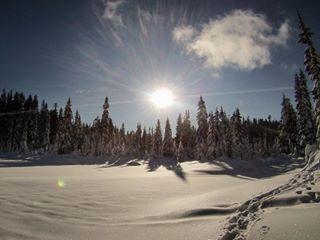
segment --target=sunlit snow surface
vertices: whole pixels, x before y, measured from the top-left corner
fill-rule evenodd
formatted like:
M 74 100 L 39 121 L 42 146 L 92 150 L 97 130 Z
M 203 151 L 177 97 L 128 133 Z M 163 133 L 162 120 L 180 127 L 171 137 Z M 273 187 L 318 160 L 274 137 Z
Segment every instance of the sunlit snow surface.
M 136 166 L 102 167 L 98 165 L 84 166 L 76 165 L 72 166 L 14 167 L 0 168 L 0 239 L 130 239 L 193 239 L 215 239 L 227 215 L 221 214 L 213 214 L 205 216 L 198 216 L 194 215 L 199 209 L 227 207 L 242 202 L 256 194 L 278 185 L 290 178 L 291 174 L 282 175 L 262 180 L 220 174 L 216 175 L 211 173 L 221 168 L 215 165 L 192 162 L 182 164 L 186 178 L 185 182 L 171 171 L 162 167 L 152 172 L 148 172 L 145 165 Z

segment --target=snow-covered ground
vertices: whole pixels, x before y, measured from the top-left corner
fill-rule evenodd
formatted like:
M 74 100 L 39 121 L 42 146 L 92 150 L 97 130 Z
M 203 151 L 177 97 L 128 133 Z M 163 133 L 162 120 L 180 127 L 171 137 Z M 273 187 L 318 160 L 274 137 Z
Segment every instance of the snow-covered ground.
M 301 202 L 299 196 L 292 202 L 288 196 L 279 196 L 279 200 L 270 200 L 273 204 L 264 203 L 267 208 L 243 213 L 253 205 L 247 201 L 264 193 L 271 193 L 273 189 L 284 188 L 295 183 L 286 184 L 298 173 L 299 169 L 277 175 L 269 169 L 248 167 L 235 169 L 235 165 L 190 162 L 182 164 L 183 173 L 161 167 L 155 171 L 148 171 L 147 165 L 109 167 L 102 165 L 37 166 L 21 167 L 17 164 L 12 167 L 0 167 L 0 239 L 108 239 L 112 240 L 123 239 L 137 240 L 150 239 L 217 239 L 222 234 L 231 237 L 226 233 L 238 228 L 238 236 L 245 235 L 252 239 L 263 237 L 267 239 L 290 239 L 288 238 L 273 238 L 283 232 L 281 218 L 300 216 L 302 221 L 310 215 L 316 224 L 308 224 L 305 229 L 312 231 L 309 239 L 317 239 L 314 230 L 320 232 L 316 227 L 320 222 L 315 210 L 320 211 L 318 203 L 293 205 Z M 299 185 L 302 192 L 298 192 L 293 188 L 285 193 L 301 196 L 308 196 L 309 182 Z M 252 221 L 245 228 L 231 227 L 234 220 L 239 220 L 239 214 L 247 215 L 243 220 Z M 312 186 L 317 186 L 318 181 L 312 180 Z M 267 199 L 267 195 L 262 197 L 260 203 Z M 8 163 L 8 159 L 0 161 Z M 281 201 L 281 197 L 287 200 Z

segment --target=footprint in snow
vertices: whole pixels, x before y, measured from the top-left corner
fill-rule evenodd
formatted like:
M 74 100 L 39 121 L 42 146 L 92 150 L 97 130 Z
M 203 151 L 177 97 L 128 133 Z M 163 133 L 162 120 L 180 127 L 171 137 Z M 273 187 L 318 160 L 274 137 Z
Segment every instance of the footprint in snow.
M 263 234 L 267 234 L 270 229 L 271 228 L 265 225 L 261 227 L 261 233 Z

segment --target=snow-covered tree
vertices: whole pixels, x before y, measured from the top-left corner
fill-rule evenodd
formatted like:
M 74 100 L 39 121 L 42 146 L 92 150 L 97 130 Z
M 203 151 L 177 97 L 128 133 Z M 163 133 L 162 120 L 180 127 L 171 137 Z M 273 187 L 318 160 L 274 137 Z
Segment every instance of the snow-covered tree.
M 58 153 L 63 153 L 63 147 L 65 144 L 65 136 L 64 138 L 65 130 L 65 126 L 64 122 L 63 109 L 61 108 L 59 109 L 58 120 L 57 138 L 57 149 Z
M 10 116 L 9 116 L 11 124 L 11 129 L 10 127 L 11 135 L 11 150 L 14 151 L 19 151 L 21 147 L 21 145 L 22 139 L 21 139 L 24 129 L 24 116 L 23 111 L 24 113 L 24 107 L 25 97 L 23 93 L 18 93 L 16 92 L 11 102 L 11 106 L 13 111 L 17 113 Z
M 246 134 L 245 130 L 242 123 L 242 117 L 240 113 L 239 108 L 238 107 L 235 112 L 233 114 L 230 121 L 231 128 L 232 134 L 232 156 L 238 158 L 243 159 L 245 155 L 246 151 L 246 147 L 245 142 L 247 137 Z
M 313 89 L 312 91 L 315 102 L 315 108 L 316 128 L 316 136 L 318 143 L 320 140 L 320 59 L 319 55 L 314 46 L 313 42 L 311 38 L 313 34 L 310 29 L 305 25 L 303 20 L 300 14 L 298 13 L 300 33 L 299 36 L 299 42 L 306 45 L 304 59 L 305 70 L 308 74 L 310 78 L 314 83 Z
M 54 107 L 51 111 L 50 109 L 50 135 L 49 133 L 50 144 L 53 151 L 56 151 L 57 147 L 56 145 L 58 130 L 58 123 L 59 125 L 58 118 L 58 112 L 57 108 L 58 108 L 57 104 L 55 102 Z
M 220 156 L 221 156 L 221 151 L 219 142 L 220 140 L 219 123 L 219 112 L 217 109 L 214 115 L 212 112 L 209 115 L 208 133 L 207 138 L 207 143 L 208 147 L 207 154 L 207 158 L 215 159 L 216 158 Z
M 187 110 L 185 113 L 182 124 L 181 137 L 182 146 L 184 147 L 185 153 L 185 157 L 190 159 L 193 157 L 194 147 L 195 147 L 193 144 L 193 132 L 191 124 L 190 116 L 190 112 Z
M 72 109 L 71 100 L 69 97 L 64 110 L 64 118 L 63 116 L 64 124 L 64 131 L 65 129 L 64 138 L 64 144 L 62 147 L 62 152 L 65 153 L 69 153 L 73 151 L 73 139 L 72 141 L 73 131 L 73 116 Z
M 153 143 L 153 136 L 154 136 L 153 132 L 153 128 L 151 127 L 149 127 L 146 137 L 146 152 L 150 154 L 152 153 Z
M 29 112 L 28 116 L 28 120 L 27 127 L 28 125 L 27 142 L 28 148 L 31 150 L 36 150 L 37 148 L 37 139 L 38 125 L 37 127 L 38 119 L 38 99 L 36 94 L 33 98 L 31 96 L 30 105 L 27 109 L 28 113 Z
M 196 142 L 197 156 L 200 160 L 204 160 L 206 155 L 207 149 L 207 144 L 208 124 L 208 116 L 204 100 L 203 99 L 201 95 L 198 104 L 197 120 L 198 126 L 196 137 Z
M 232 131 L 230 127 L 229 120 L 225 112 L 221 106 L 219 113 L 219 122 L 220 136 L 219 147 L 221 150 L 222 155 L 225 156 L 231 157 L 232 155 Z
M 177 120 L 176 130 L 176 134 L 175 141 L 176 145 L 180 145 L 179 144 L 181 140 L 182 124 L 182 117 L 180 113 Z
M 300 146 L 300 152 L 303 153 L 304 149 L 307 144 L 313 144 L 315 141 L 315 136 L 314 117 L 312 107 L 308 90 L 307 85 L 307 81 L 305 75 L 301 69 L 299 75 L 295 73 L 295 95 L 297 114 L 297 124 L 299 136 L 298 142 Z
M 180 162 L 184 161 L 185 155 L 185 151 L 181 141 L 180 140 L 179 145 L 176 151 L 176 158 L 178 162 Z
M 296 153 L 297 147 L 297 120 L 295 111 L 290 101 L 291 100 L 284 95 L 283 96 L 282 105 L 281 116 L 280 137 L 280 144 L 282 152 L 287 153 Z
M 153 144 L 152 149 L 153 155 L 158 157 L 162 155 L 162 133 L 161 129 L 160 120 L 157 120 L 156 126 L 153 138 Z
M 110 146 L 111 140 L 111 133 L 110 128 L 111 130 L 111 124 L 109 116 L 109 106 L 108 97 L 105 97 L 105 100 L 103 106 L 103 111 L 101 119 L 101 124 L 102 146 L 102 152 L 105 154 L 110 154 L 111 150 Z
M 135 147 L 135 151 L 138 156 L 141 156 L 143 154 L 143 150 L 142 135 L 142 128 L 140 122 L 138 125 L 137 123 L 137 128 L 135 134 L 135 141 L 134 143 Z
M 50 142 L 50 137 L 49 139 L 50 133 L 50 114 L 46 103 L 43 100 L 41 107 L 38 120 L 38 136 L 37 138 L 38 142 L 37 146 L 41 151 L 46 152 L 48 151 Z
M 141 148 L 143 156 L 144 156 L 148 153 L 147 152 L 148 138 L 146 128 L 144 127 L 142 132 L 141 143 Z
M 74 125 L 73 126 L 73 138 L 74 146 L 77 151 L 81 152 L 84 141 L 83 131 L 83 127 L 80 114 L 79 114 L 78 110 L 76 110 L 75 117 Z
M 164 136 L 163 143 L 163 155 L 166 157 L 172 157 L 174 154 L 174 142 L 172 136 L 172 132 L 170 124 L 168 117 L 166 120 Z

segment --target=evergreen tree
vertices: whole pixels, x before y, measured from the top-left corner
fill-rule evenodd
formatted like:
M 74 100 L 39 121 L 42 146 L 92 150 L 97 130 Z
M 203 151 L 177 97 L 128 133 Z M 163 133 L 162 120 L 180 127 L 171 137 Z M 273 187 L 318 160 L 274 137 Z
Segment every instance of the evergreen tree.
M 163 145 L 163 155 L 166 157 L 172 157 L 174 154 L 174 142 L 172 138 L 172 133 L 170 123 L 168 117 L 166 120 L 164 136 Z
M 125 126 L 123 122 L 121 125 L 121 126 L 119 134 L 120 134 L 120 139 L 121 143 L 125 143 Z
M 230 129 L 230 125 L 229 120 L 225 112 L 221 106 L 219 114 L 219 121 L 220 137 L 220 141 L 219 147 L 223 156 L 226 156 L 231 157 L 232 155 L 232 130 Z
M 138 125 L 137 123 L 137 128 L 135 134 L 135 143 L 134 141 L 135 147 L 135 152 L 136 152 L 138 156 L 142 156 L 140 155 L 143 154 L 143 150 L 142 137 L 142 130 L 140 122 Z
M 282 105 L 281 116 L 280 138 L 280 144 L 282 152 L 287 153 L 295 153 L 297 148 L 297 123 L 296 114 L 294 109 L 290 102 L 290 99 L 288 98 L 283 95 Z
M 29 150 L 28 145 L 28 126 L 30 114 L 30 110 L 32 102 L 32 97 L 30 96 L 25 100 L 24 105 L 24 111 L 23 115 L 22 124 L 23 129 L 21 135 L 20 149 L 18 149 L 22 152 L 26 152 Z
M 19 151 L 20 149 L 21 137 L 23 133 L 24 127 L 24 122 L 23 124 L 24 118 L 24 106 L 25 98 L 23 93 L 20 93 L 16 92 L 13 97 L 13 98 L 10 102 L 11 111 L 14 113 L 8 116 L 10 120 L 10 136 L 11 140 L 10 141 L 11 145 L 10 150 L 13 151 Z
M 58 121 L 58 112 L 57 108 L 58 108 L 57 104 L 55 102 L 54 107 L 51 111 L 50 109 L 50 133 L 49 137 L 50 141 L 50 145 L 52 145 L 52 146 L 55 151 L 57 147 L 56 145 L 57 141 L 58 127 L 59 122 Z
M 72 109 L 71 100 L 69 97 L 68 100 L 64 110 L 64 118 L 63 116 L 64 124 L 64 131 L 65 129 L 64 138 L 64 144 L 62 147 L 62 152 L 65 153 L 69 153 L 73 151 L 73 142 L 72 138 L 73 134 L 73 116 Z
M 153 132 L 153 128 L 149 128 L 148 131 L 146 139 L 146 151 L 150 154 L 151 154 L 153 146 L 153 139 L 154 135 Z
M 81 151 L 84 141 L 83 131 L 83 127 L 80 114 L 79 115 L 78 109 L 75 114 L 75 120 L 73 128 L 73 144 L 76 150 Z
M 101 131 L 102 137 L 103 153 L 108 154 L 109 154 L 111 149 L 110 148 L 111 138 L 112 132 L 110 131 L 111 129 L 111 122 L 109 116 L 109 108 L 108 97 L 105 97 L 105 101 L 103 107 L 103 111 L 101 121 L 101 127 L 102 133 Z
M 182 162 L 184 159 L 185 155 L 185 151 L 181 141 L 180 140 L 176 155 L 176 158 L 178 162 Z
M 63 109 L 61 108 L 59 109 L 58 120 L 57 138 L 56 142 L 57 144 L 57 149 L 58 153 L 63 153 L 63 147 L 65 144 L 65 136 L 64 138 L 65 131 L 65 127 L 63 113 Z
M 300 14 L 298 12 L 299 23 L 299 27 L 301 31 L 299 35 L 299 42 L 306 45 L 304 60 L 305 70 L 308 74 L 311 80 L 314 82 L 313 91 L 312 91 L 315 102 L 315 108 L 316 128 L 316 137 L 319 142 L 320 140 L 320 85 L 320 59 L 319 55 L 314 46 L 313 42 L 311 38 L 313 34 L 310 29 L 311 28 L 306 27 Z
M 193 156 L 193 148 L 194 150 L 193 141 L 193 131 L 191 126 L 190 115 L 189 111 L 187 110 L 185 113 L 184 118 L 182 123 L 181 136 L 181 141 L 185 151 L 185 157 L 191 159 Z
M 221 152 L 219 148 L 219 140 L 220 136 L 219 131 L 219 117 L 218 119 L 219 113 L 220 112 L 216 111 L 216 114 L 210 113 L 209 116 L 208 132 L 207 141 L 208 148 L 207 155 L 208 158 L 214 159 L 221 155 Z
M 40 112 L 38 120 L 38 136 L 37 138 L 38 142 L 37 146 L 41 151 L 46 152 L 48 151 L 50 142 L 49 135 L 50 137 L 50 114 L 47 105 L 43 99 Z
M 201 95 L 199 100 L 198 105 L 197 119 L 198 127 L 196 135 L 197 156 L 200 160 L 206 159 L 205 158 L 207 150 L 207 144 L 208 124 L 208 116 L 204 100 L 203 99 Z
M 142 146 L 141 147 L 143 156 L 145 156 L 147 153 L 147 149 L 148 141 L 147 143 L 148 139 L 147 141 L 148 138 L 146 128 L 144 127 L 143 129 L 141 141 Z
M 30 105 L 30 107 L 27 111 L 29 112 L 28 117 L 28 121 L 27 126 L 28 124 L 27 130 L 28 128 L 27 139 L 27 144 L 29 149 L 32 150 L 36 150 L 37 148 L 37 141 L 38 125 L 37 127 L 38 121 L 38 99 L 36 94 L 31 100 Z
M 162 134 L 161 129 L 160 120 L 157 120 L 155 131 L 153 138 L 153 155 L 158 157 L 162 155 Z
M 239 109 L 237 108 L 235 112 L 233 114 L 230 122 L 232 134 L 232 156 L 238 158 L 243 159 L 246 151 L 245 144 L 246 137 L 245 135 L 245 131 L 242 124 L 242 118 Z
M 179 144 L 181 140 L 182 124 L 182 117 L 180 113 L 177 120 L 176 130 L 176 134 L 175 141 L 176 145 L 180 145 Z
M 315 135 L 314 118 L 309 94 L 307 86 L 307 81 L 305 76 L 302 70 L 300 70 L 300 74 L 295 74 L 295 94 L 297 114 L 297 124 L 299 136 L 299 142 L 301 154 L 307 144 L 313 144 L 315 141 Z
M 97 156 L 101 156 L 105 151 L 102 139 L 102 134 L 101 136 L 102 129 L 101 125 L 102 127 L 101 121 L 99 117 L 96 117 L 94 121 L 91 130 L 91 154 Z
M 0 99 L 0 145 L 1 143 L 0 150 L 2 151 L 6 151 L 7 149 L 7 145 L 8 129 L 7 108 L 7 94 L 4 88 L 3 90 Z

